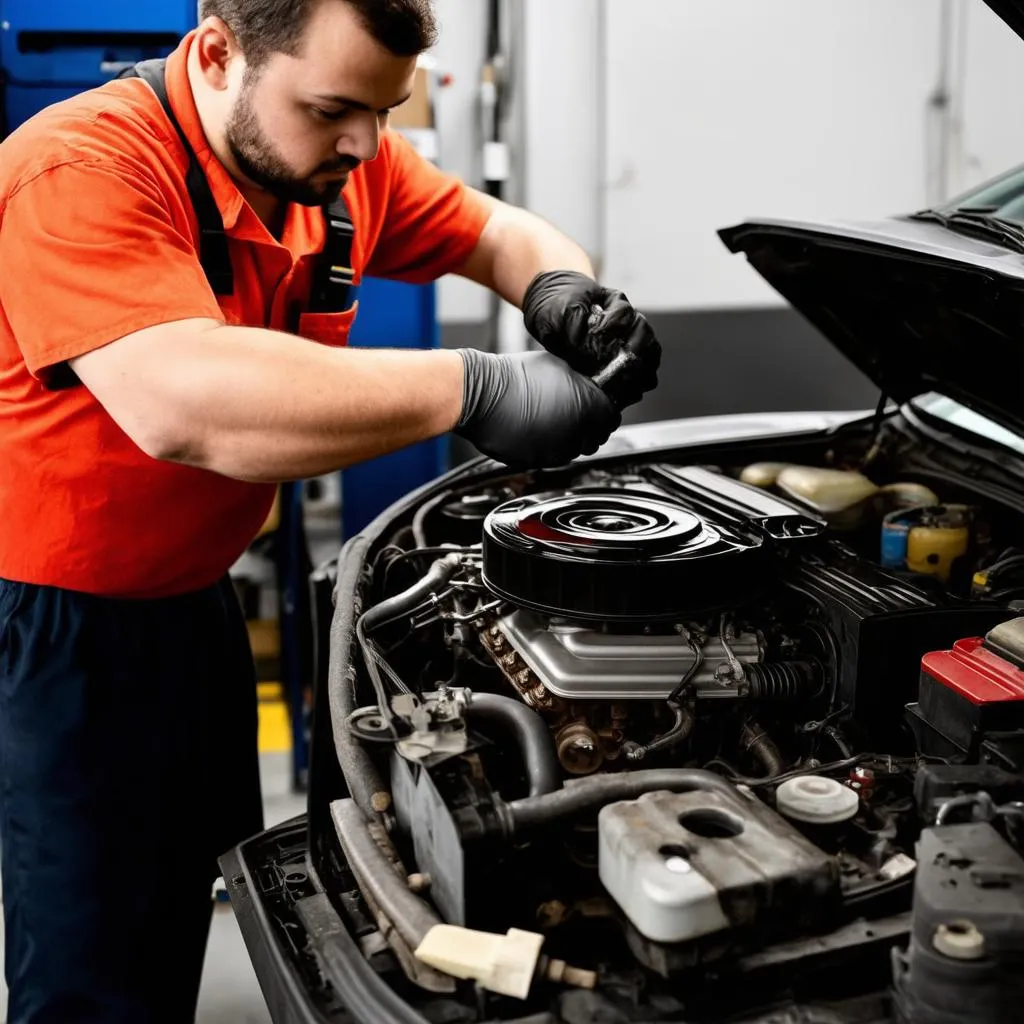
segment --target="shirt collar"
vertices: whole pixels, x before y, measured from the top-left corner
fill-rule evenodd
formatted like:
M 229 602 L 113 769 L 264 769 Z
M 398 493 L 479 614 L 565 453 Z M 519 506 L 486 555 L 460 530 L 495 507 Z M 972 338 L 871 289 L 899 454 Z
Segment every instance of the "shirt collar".
M 166 83 L 170 105 L 208 180 L 212 193 L 223 219 L 225 230 L 234 231 L 239 221 L 243 206 L 248 206 L 234 181 L 211 149 L 205 135 L 195 102 L 188 74 L 188 58 L 195 35 L 194 31 L 185 36 L 178 48 L 168 57 L 166 68 Z

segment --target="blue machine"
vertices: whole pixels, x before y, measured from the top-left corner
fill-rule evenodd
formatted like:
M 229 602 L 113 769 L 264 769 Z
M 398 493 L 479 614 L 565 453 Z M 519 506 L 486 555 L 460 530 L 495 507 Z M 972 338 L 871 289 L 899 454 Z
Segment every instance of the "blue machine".
M 0 79 L 3 83 L 3 125 L 8 133 L 43 108 L 113 79 L 127 66 L 143 59 L 166 56 L 196 24 L 198 0 L 90 0 L 0 0 Z
M 434 479 L 449 468 L 449 447 L 445 439 L 438 439 L 413 446 L 393 454 L 349 469 L 343 475 L 343 503 L 342 532 L 345 539 L 355 535 L 389 506 L 409 492 Z M 361 285 L 359 293 L 360 311 L 353 326 L 350 342 L 352 346 L 400 349 L 429 349 L 439 347 L 439 331 L 436 313 L 436 291 L 434 286 L 414 286 L 396 282 L 368 279 Z

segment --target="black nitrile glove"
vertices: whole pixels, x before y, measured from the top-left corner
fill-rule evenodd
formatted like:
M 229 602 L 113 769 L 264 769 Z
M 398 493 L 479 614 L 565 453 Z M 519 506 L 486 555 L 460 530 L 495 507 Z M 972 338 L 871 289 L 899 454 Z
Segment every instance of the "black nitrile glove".
M 565 465 L 581 454 L 594 454 L 621 422 L 621 414 L 607 395 L 587 378 L 573 371 L 565 362 L 545 352 L 496 355 L 470 349 L 459 350 L 465 366 L 463 412 L 454 432 L 470 441 L 482 453 L 511 467 L 536 468 Z
M 644 394 L 657 386 L 661 354 L 661 346 L 647 320 L 636 311 L 622 292 L 603 287 L 590 277 L 574 271 L 553 271 L 539 274 L 531 283 L 524 298 L 523 313 L 526 329 L 542 346 L 587 377 L 596 376 L 624 346 L 638 358 L 608 384 L 605 390 L 620 409 L 638 402 Z M 603 311 L 595 315 L 595 307 Z

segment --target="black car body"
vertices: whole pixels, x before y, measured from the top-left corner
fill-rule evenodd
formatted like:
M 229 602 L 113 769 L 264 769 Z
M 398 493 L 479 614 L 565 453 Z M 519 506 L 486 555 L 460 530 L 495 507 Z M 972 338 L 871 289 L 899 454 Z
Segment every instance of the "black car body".
M 318 579 L 321 659 L 315 692 L 308 814 L 244 843 L 222 861 L 232 901 L 275 1022 L 662 1021 L 838 1024 L 1020 1020 L 1024 1002 L 1024 371 L 1024 216 L 1016 216 L 1024 175 L 1018 172 L 939 209 L 869 225 L 739 224 L 721 237 L 879 385 L 885 399 L 875 413 L 750 416 L 627 427 L 596 456 L 556 470 L 515 474 L 481 459 L 399 502 L 349 543 Z M 989 1 L 1017 31 L 1024 29 L 1024 4 Z

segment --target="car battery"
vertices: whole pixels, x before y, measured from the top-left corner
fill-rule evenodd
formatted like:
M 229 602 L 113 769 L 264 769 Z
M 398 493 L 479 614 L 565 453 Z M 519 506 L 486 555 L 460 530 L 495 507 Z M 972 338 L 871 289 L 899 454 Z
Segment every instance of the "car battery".
M 1012 769 L 1019 770 L 1020 753 L 1024 751 L 1024 618 L 1016 618 L 994 627 L 986 636 L 960 640 L 949 650 L 932 652 L 923 657 L 918 702 L 908 707 L 909 720 L 917 738 L 921 752 L 927 755 L 972 761 L 1001 762 Z

